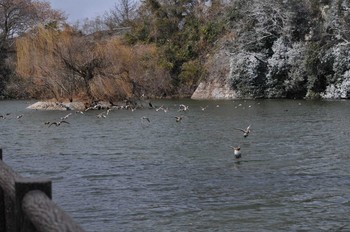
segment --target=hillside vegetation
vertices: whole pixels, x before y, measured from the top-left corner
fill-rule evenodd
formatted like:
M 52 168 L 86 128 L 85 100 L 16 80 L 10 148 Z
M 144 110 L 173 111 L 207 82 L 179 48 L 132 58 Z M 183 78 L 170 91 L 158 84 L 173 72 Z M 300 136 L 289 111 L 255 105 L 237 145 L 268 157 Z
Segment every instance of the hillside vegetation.
M 87 101 L 106 100 L 110 102 L 136 99 L 142 96 L 151 97 L 190 97 L 200 83 L 220 79 L 241 98 L 350 98 L 350 92 L 350 48 L 350 3 L 346 0 L 234 0 L 221 2 L 220 0 L 205 1 L 191 0 L 145 0 L 138 3 L 132 0 L 122 0 L 112 9 L 103 16 L 70 25 L 66 23 L 63 12 L 52 10 L 47 2 L 23 0 L 18 1 L 0 0 L 21 12 L 24 20 L 13 17 L 8 19 L 19 26 L 9 31 L 4 23 L 0 29 L 1 42 L 0 83 L 0 94 L 12 97 L 28 97 L 74 101 L 76 99 Z M 0 15 L 6 15 L 6 8 L 0 3 Z M 219 54 L 225 54 L 228 59 L 220 59 Z M 21 27 L 23 21 L 30 22 L 26 27 Z

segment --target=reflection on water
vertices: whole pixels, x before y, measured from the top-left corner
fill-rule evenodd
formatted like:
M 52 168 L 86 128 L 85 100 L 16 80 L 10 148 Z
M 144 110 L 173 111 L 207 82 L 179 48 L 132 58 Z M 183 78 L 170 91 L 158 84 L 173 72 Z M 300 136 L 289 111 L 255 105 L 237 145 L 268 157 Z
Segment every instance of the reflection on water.
M 47 177 L 53 179 L 53 199 L 88 231 L 283 231 L 350 231 L 350 223 L 347 217 L 350 213 L 349 168 L 350 103 L 346 101 L 291 101 L 287 100 L 225 101 L 169 101 L 154 102 L 154 104 L 169 107 L 168 112 L 145 109 L 133 111 L 119 110 L 110 112 L 107 118 L 96 118 L 97 112 L 90 111 L 83 115 L 73 113 L 68 120 L 70 124 L 63 124 L 58 127 L 43 125 L 47 121 L 56 121 L 68 112 L 45 112 L 24 109 L 28 103 L 20 101 L 0 101 L 0 114 L 12 113 L 6 119 L 0 120 L 1 133 L 0 144 L 4 150 L 4 160 L 24 176 Z M 230 146 L 241 145 L 243 158 L 239 163 L 235 160 Z M 250 124 L 252 128 L 251 134 L 245 139 L 234 127 L 244 128 Z M 178 112 L 179 104 L 190 105 L 187 112 Z M 145 125 L 141 119 L 144 115 L 151 121 Z M 184 115 L 182 122 L 176 122 L 175 116 Z M 15 118 L 20 114 L 25 115 L 20 119 Z M 205 110 L 200 107 L 208 106 Z

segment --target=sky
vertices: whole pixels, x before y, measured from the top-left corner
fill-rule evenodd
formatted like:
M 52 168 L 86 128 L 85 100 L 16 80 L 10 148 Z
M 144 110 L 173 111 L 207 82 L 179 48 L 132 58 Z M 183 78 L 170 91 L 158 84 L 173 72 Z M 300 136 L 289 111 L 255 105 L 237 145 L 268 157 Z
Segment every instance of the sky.
M 68 18 L 68 22 L 73 23 L 77 21 L 77 20 L 81 20 L 87 18 L 93 18 L 97 16 L 102 16 L 105 12 L 110 10 L 110 9 L 114 8 L 115 4 L 121 0 L 46 0 L 51 3 L 51 8 L 64 11 Z

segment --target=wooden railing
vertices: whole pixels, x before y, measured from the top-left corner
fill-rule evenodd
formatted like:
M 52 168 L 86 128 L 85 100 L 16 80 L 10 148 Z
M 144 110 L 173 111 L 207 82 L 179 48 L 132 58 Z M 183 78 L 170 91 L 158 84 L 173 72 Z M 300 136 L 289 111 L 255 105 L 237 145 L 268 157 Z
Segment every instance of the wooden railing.
M 84 230 L 66 213 L 51 200 L 52 196 L 52 187 L 51 180 L 47 179 L 31 179 L 22 177 L 2 161 L 3 156 L 1 147 L 0 149 L 0 232 L 52 232 L 83 232 Z

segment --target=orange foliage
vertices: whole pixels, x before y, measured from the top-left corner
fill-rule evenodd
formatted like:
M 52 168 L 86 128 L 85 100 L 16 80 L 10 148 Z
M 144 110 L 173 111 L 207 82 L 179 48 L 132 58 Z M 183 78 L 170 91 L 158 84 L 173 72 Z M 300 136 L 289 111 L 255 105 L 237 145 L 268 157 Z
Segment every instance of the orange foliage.
M 141 96 L 141 94 L 152 96 L 166 95 L 170 88 L 170 77 L 168 73 L 158 65 L 158 55 L 157 48 L 152 45 L 139 45 L 131 47 L 126 45 L 117 37 L 112 36 L 108 39 L 100 40 L 96 40 L 90 37 L 84 37 L 67 27 L 61 31 L 43 28 L 39 28 L 33 33 L 28 34 L 24 37 L 17 40 L 17 73 L 22 77 L 31 80 L 47 97 L 66 98 L 71 98 L 79 96 L 91 98 L 91 100 L 108 100 L 112 101 L 117 100 L 128 99 Z

